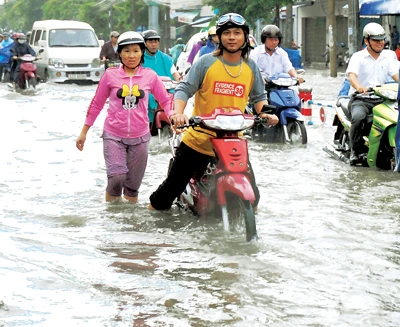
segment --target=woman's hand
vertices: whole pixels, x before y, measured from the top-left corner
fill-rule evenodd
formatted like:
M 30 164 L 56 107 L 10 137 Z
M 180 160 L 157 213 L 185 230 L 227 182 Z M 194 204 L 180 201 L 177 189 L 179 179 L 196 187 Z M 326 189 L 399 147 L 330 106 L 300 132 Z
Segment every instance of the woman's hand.
M 77 139 L 76 142 L 76 146 L 78 150 L 82 151 L 86 140 L 86 135 L 85 133 L 81 133 Z

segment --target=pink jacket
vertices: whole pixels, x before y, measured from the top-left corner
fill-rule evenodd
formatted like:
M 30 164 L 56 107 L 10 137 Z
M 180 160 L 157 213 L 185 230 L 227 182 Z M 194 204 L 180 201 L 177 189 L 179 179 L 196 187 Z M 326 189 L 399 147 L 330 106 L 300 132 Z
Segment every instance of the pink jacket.
M 152 93 L 161 106 L 169 118 L 173 111 L 173 105 L 171 96 L 166 90 L 161 80 L 153 70 L 140 66 L 134 76 L 130 77 L 126 75 L 122 65 L 117 68 L 108 68 L 104 73 L 100 81 L 95 94 L 88 108 L 85 124 L 92 126 L 109 97 L 109 106 L 107 116 L 104 123 L 104 130 L 114 135 L 124 138 L 135 138 L 140 137 L 149 133 L 148 104 L 149 93 Z

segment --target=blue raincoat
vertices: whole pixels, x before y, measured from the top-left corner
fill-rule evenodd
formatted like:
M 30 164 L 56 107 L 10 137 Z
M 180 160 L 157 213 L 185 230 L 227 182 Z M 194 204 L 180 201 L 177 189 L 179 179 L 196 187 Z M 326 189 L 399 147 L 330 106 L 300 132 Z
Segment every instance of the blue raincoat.
M 11 54 L 10 51 L 13 46 L 13 43 L 8 44 L 8 45 L 1 48 L 0 49 L 0 64 L 8 64 L 10 61 Z

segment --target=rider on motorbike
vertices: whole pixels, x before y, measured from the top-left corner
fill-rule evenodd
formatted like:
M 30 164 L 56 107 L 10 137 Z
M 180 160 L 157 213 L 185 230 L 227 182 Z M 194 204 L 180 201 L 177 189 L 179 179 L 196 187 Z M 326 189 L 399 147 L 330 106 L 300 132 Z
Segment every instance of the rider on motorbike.
M 3 40 L 0 44 L 0 81 L 2 81 L 3 75 L 5 76 L 6 71 L 10 71 L 10 61 L 11 55 L 10 51 L 12 47 L 14 42 L 8 33 L 3 33 Z
M 147 30 L 142 33 L 145 42 L 145 46 L 146 46 L 144 58 L 144 62 L 143 67 L 152 69 L 156 72 L 158 76 L 167 76 L 176 81 L 180 81 L 180 75 L 177 71 L 173 61 L 172 57 L 159 50 L 161 36 L 154 30 Z M 157 104 L 152 94 L 149 98 L 149 120 L 151 124 L 153 120 L 156 108 L 157 108 Z
M 216 33 L 219 39 L 219 45 L 214 55 L 201 56 L 193 65 L 184 81 L 179 84 L 175 91 L 174 108 L 174 114 L 169 117 L 173 124 L 174 128 L 189 125 L 188 117 L 183 113 L 189 98 L 195 94 L 195 101 L 192 116 L 210 114 L 216 108 L 221 108 L 237 107 L 243 112 L 249 97 L 259 114 L 264 105 L 268 104 L 261 75 L 259 70 L 253 60 L 248 60 L 248 54 L 250 50 L 249 38 L 249 27 L 246 21 L 242 16 L 235 13 L 230 13 L 220 16 L 216 24 Z M 213 135 L 203 130 L 194 130 L 190 128 L 184 134 L 182 140 L 175 154 L 175 158 L 166 179 L 150 197 L 150 207 L 159 210 L 165 210 L 170 208 L 175 198 L 181 194 L 192 177 L 194 173 L 204 169 L 210 160 L 215 156 L 210 139 Z M 276 116 L 262 113 L 260 117 L 268 119 L 269 125 L 274 125 L 279 121 Z M 256 194 L 255 207 L 259 199 L 259 193 L 255 184 L 254 174 L 252 174 L 252 184 Z
M 261 70 L 262 75 L 265 79 L 275 74 L 282 73 L 287 73 L 294 78 L 297 78 L 297 73 L 292 64 L 286 51 L 279 47 L 282 40 L 282 34 L 277 26 L 273 25 L 266 25 L 261 32 L 261 44 L 251 51 L 250 58 L 254 59 Z
M 33 56 L 37 56 L 35 52 L 27 42 L 26 44 L 26 38 L 25 34 L 21 33 L 20 33 L 16 36 L 16 40 L 10 52 L 11 52 L 12 59 L 14 60 L 13 67 L 13 74 L 12 78 L 14 87 L 18 84 L 22 89 L 23 87 L 23 81 L 20 75 L 20 69 L 21 61 L 22 60 L 18 59 L 24 55 L 29 54 Z
M 385 43 L 386 36 L 384 28 L 379 23 L 369 23 L 364 28 L 363 35 L 366 48 L 353 54 L 350 60 L 346 73 L 351 86 L 349 94 L 358 93 L 366 93 L 369 87 L 373 87 L 384 84 L 388 77 L 392 77 L 398 83 L 398 65 L 386 51 L 383 51 Z M 350 141 L 351 154 L 350 155 L 350 164 L 355 165 L 359 162 L 362 152 L 364 142 L 362 132 L 365 120 L 377 102 L 364 98 L 356 98 L 352 97 L 351 103 L 349 104 L 351 116 Z

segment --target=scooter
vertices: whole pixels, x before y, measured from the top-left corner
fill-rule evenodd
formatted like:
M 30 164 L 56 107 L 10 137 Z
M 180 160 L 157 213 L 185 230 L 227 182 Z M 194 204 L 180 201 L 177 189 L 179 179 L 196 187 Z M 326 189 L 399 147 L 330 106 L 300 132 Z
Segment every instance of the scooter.
M 10 81 L 10 77 L 11 69 L 10 65 L 7 65 L 3 67 L 2 77 L 1 75 L 0 77 L 0 81 L 4 83 Z
M 279 119 L 279 123 L 272 127 L 261 124 L 254 127 L 252 131 L 252 140 L 260 142 L 264 142 L 298 144 L 296 143 L 307 144 L 307 131 L 304 122 L 304 118 L 301 112 L 301 100 L 295 87 L 298 85 L 298 79 L 292 77 L 286 73 L 280 73 L 269 77 L 266 81 L 265 88 L 268 94 L 268 101 L 271 106 L 275 106 L 275 112 L 269 112 L 277 115 Z M 247 106 L 246 110 L 250 113 L 256 114 L 251 106 Z
M 185 190 L 178 198 L 176 203 L 179 207 L 203 218 L 215 214 L 222 217 L 224 231 L 246 232 L 246 241 L 257 240 L 257 234 L 255 216 L 252 205 L 255 200 L 255 193 L 251 183 L 248 156 L 248 144 L 246 138 L 239 138 L 239 132 L 250 128 L 263 119 L 247 114 L 243 114 L 238 108 L 215 108 L 212 114 L 192 117 L 189 121 L 189 128 L 195 129 L 199 127 L 215 133 L 216 137 L 210 138 L 216 156 L 208 165 L 204 171 L 200 171 L 193 176 Z M 170 141 L 172 156 L 170 163 L 170 168 L 179 142 L 174 133 Z
M 107 59 L 105 63 L 105 69 L 115 67 L 119 67 L 121 63 L 120 60 L 111 60 Z
M 35 89 L 37 84 L 37 73 L 36 75 L 37 66 L 33 62 L 37 60 L 37 57 L 29 54 L 27 54 L 18 58 L 21 60 L 19 78 L 19 87 L 22 89 L 29 89 L 31 86 L 34 90 Z
M 377 103 L 373 108 L 364 125 L 363 132 L 365 142 L 364 147 L 365 155 L 361 156 L 359 161 L 355 166 L 373 167 L 377 167 L 384 170 L 393 170 L 396 163 L 396 143 L 395 145 L 398 114 L 398 105 L 397 101 L 398 83 L 390 83 L 370 88 L 366 94 L 354 93 L 352 97 L 362 98 L 366 98 Z M 334 136 L 333 144 L 328 144 L 322 149 L 334 158 L 349 163 L 350 153 L 350 141 L 349 137 L 351 124 L 351 117 L 349 105 L 351 97 L 345 96 L 339 96 L 336 105 L 336 113 L 333 122 L 333 126 L 337 126 Z
M 152 136 L 158 136 L 160 143 L 162 139 L 172 136 L 172 132 L 170 128 L 170 121 L 161 106 L 157 102 L 157 107 L 155 112 L 153 121 L 151 122 L 150 131 Z M 170 78 L 165 76 L 160 77 L 166 89 L 169 93 L 172 101 L 173 101 L 174 91 L 177 86 L 179 82 L 174 81 Z
M 37 67 L 35 63 L 33 62 L 39 59 L 39 57 L 33 56 L 30 54 L 26 54 L 16 59 L 21 61 L 21 63 L 19 69 L 19 81 L 18 85 L 20 89 L 28 89 L 32 87 L 34 90 L 36 87 L 38 78 L 37 77 Z M 38 54 L 42 53 L 45 49 L 41 49 Z

